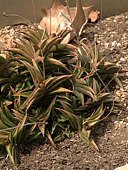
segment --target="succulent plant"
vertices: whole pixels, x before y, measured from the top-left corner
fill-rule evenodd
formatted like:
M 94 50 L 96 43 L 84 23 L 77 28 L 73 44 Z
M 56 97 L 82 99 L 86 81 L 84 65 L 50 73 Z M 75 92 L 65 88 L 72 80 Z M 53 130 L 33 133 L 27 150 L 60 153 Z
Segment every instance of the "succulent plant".
M 109 90 L 108 84 L 112 79 L 117 78 L 117 72 L 121 71 L 120 67 L 119 67 L 114 64 L 105 64 L 104 59 L 100 55 L 96 46 L 93 48 L 90 44 L 85 45 L 82 40 L 76 46 L 63 43 L 64 38 L 71 32 L 67 30 L 64 30 L 57 34 L 48 35 L 45 31 L 37 29 L 38 30 L 31 30 L 22 33 L 24 37 L 16 41 L 16 47 L 8 50 L 9 57 L 5 59 L 0 58 L 0 62 L 4 60 L 4 64 L 0 64 L 0 71 L 6 68 L 5 75 L 0 74 L 0 132 L 0 145 L 5 148 L 10 157 L 10 158 L 13 163 L 17 163 L 17 146 L 22 143 L 28 143 L 36 139 L 46 140 L 46 136 L 55 147 L 54 142 L 61 139 L 64 135 L 69 136 L 72 130 L 77 130 L 84 141 L 98 150 L 97 146 L 91 137 L 91 128 L 97 123 L 104 119 L 108 116 L 108 106 L 113 107 L 114 104 L 118 104 L 114 99 Z

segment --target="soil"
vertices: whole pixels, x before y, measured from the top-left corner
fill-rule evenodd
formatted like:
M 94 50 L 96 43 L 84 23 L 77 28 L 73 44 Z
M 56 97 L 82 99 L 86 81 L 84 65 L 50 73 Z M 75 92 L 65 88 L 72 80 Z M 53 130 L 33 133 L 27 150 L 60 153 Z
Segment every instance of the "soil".
M 118 100 L 124 105 L 125 109 L 118 109 L 114 108 L 113 112 L 108 120 L 100 123 L 93 129 L 92 134 L 93 138 L 98 146 L 101 152 L 97 152 L 88 147 L 85 143 L 83 143 L 76 132 L 72 132 L 71 137 L 65 139 L 57 144 L 57 149 L 56 149 L 48 143 L 42 144 L 38 142 L 32 143 L 30 146 L 26 145 L 19 151 L 20 163 L 17 168 L 12 165 L 8 157 L 0 156 L 0 170 L 9 170 L 13 169 L 24 170 L 44 170 L 48 169 L 71 170 L 113 170 L 118 167 L 125 165 L 128 161 L 128 72 L 126 72 L 123 77 L 122 82 L 122 87 L 117 85 L 114 91 Z M 85 29 L 86 35 L 90 40 L 94 39 L 99 47 L 101 53 L 107 61 L 110 61 L 122 66 L 124 70 L 128 71 L 128 11 L 118 16 L 114 16 L 100 20 L 94 24 L 88 24 L 87 28 Z M 21 29 L 26 29 L 26 26 L 18 26 L 1 28 L 0 35 L 1 39 L 6 35 L 10 38 L 16 36 L 17 32 Z M 6 41 L 6 39 L 3 40 Z

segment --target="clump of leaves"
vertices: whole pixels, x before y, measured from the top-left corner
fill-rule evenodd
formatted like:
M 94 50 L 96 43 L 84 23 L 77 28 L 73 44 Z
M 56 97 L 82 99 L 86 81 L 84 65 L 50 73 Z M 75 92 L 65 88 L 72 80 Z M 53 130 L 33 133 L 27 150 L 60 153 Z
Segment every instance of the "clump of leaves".
M 62 31 L 58 34 L 48 36 L 46 32 L 42 30 L 29 30 L 29 32 L 23 32 L 24 38 L 20 39 L 16 41 L 16 48 L 10 48 L 8 51 L 9 57 L 4 58 L 0 58 L 4 63 L 0 64 L 0 145 L 5 148 L 10 157 L 10 158 L 13 163 L 17 163 L 17 146 L 22 143 L 28 143 L 36 139 L 45 140 L 47 137 L 54 146 L 56 146 L 54 142 L 61 139 L 64 135 L 69 136 L 71 130 L 77 130 L 84 141 L 98 150 L 96 145 L 90 135 L 92 126 L 104 119 L 108 116 L 108 106 L 112 107 L 117 102 L 114 102 L 114 97 L 109 93 L 108 85 L 111 79 L 117 78 L 117 73 L 121 69 L 113 63 L 105 64 L 104 60 L 98 51 L 96 45 L 94 48 L 89 44 L 88 46 L 84 44 L 82 40 L 76 46 L 69 44 L 64 44 L 64 38 L 70 33 L 68 30 Z M 3 70 L 7 74 L 1 74 Z

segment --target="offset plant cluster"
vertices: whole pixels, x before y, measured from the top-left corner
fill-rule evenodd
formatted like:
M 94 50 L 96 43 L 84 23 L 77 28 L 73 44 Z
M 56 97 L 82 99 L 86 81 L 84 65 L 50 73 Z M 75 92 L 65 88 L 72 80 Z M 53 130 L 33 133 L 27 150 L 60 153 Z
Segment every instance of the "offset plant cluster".
M 55 146 L 55 142 L 60 140 L 65 136 L 70 137 L 70 132 L 76 129 L 84 142 L 98 150 L 96 145 L 91 136 L 91 129 L 99 122 L 105 119 L 111 112 L 112 107 L 119 104 L 114 100 L 114 96 L 109 92 L 109 86 L 110 82 L 115 80 L 118 81 L 117 72 L 121 71 L 120 67 L 114 64 L 105 62 L 103 57 L 100 55 L 96 46 L 96 44 L 93 48 L 89 41 L 86 46 L 83 40 L 76 41 L 77 45 L 67 44 L 63 43 L 64 38 L 71 32 L 67 30 L 59 32 L 61 33 L 48 36 L 48 35 L 45 31 L 36 29 L 36 31 L 30 30 L 27 32 L 23 32 L 24 37 L 16 41 L 16 47 L 8 49 L 6 57 L 0 56 L 0 147 L 2 152 L 6 151 L 13 163 L 18 163 L 17 154 L 19 145 L 23 143 L 29 143 L 36 139 L 44 141 L 49 138 L 51 144 Z

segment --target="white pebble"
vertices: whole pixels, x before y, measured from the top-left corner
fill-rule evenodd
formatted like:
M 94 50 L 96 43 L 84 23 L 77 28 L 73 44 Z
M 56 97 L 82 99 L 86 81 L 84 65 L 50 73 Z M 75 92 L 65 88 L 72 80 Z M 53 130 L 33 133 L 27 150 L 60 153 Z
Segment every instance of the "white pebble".
M 120 121 L 120 124 L 123 124 L 123 121 Z
M 122 166 L 115 169 L 116 170 L 128 170 L 128 164 L 124 165 L 126 166 Z
M 120 45 L 121 47 L 121 43 L 117 43 L 118 48 Z
M 110 47 L 109 46 L 109 43 L 105 43 L 104 46 L 106 48 Z
M 126 60 L 122 57 L 121 56 L 120 61 L 124 61 Z
M 112 47 L 114 47 L 117 43 L 118 42 L 114 41 L 112 43 Z

